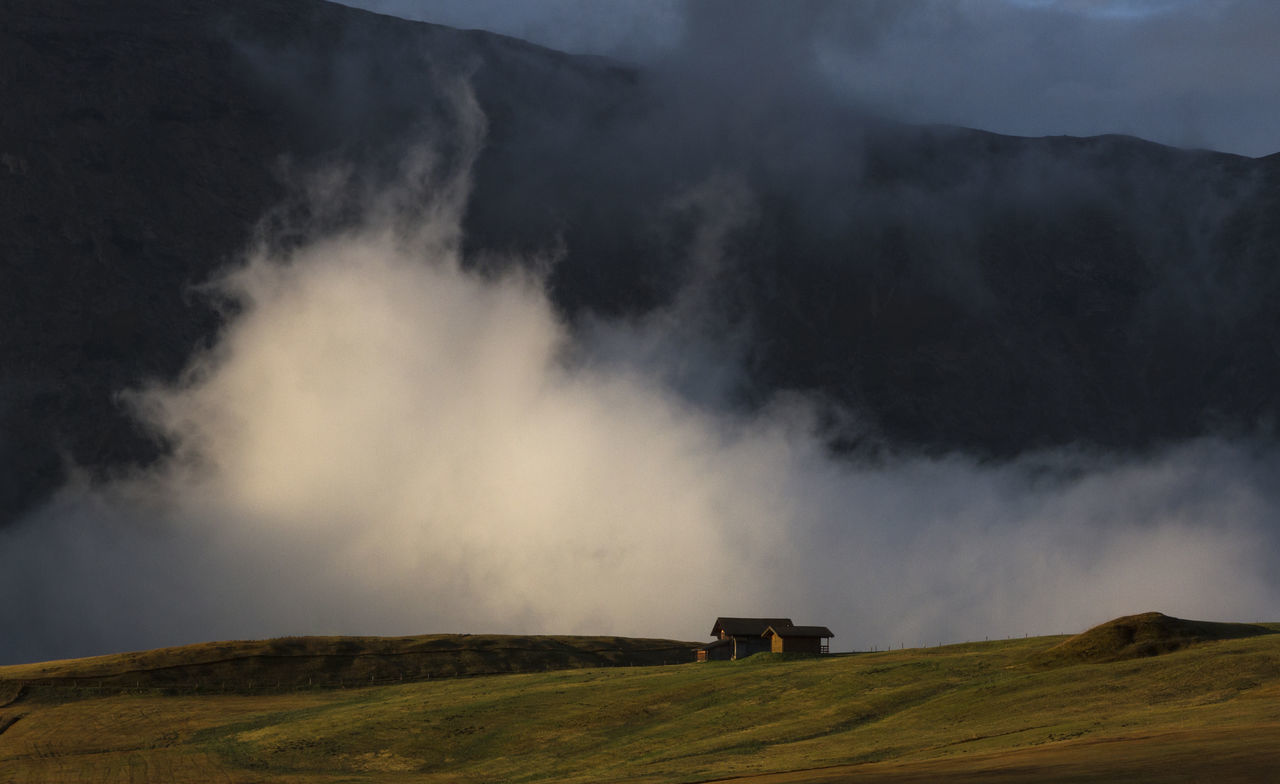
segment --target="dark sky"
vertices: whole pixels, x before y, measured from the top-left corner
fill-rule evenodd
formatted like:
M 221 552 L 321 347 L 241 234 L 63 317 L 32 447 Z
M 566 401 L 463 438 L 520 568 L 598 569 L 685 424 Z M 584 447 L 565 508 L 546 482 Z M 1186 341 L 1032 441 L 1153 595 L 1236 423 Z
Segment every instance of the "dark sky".
M 1259 157 L 1280 151 L 1280 5 L 1268 0 L 808 0 L 778 3 L 749 0 L 645 0 L 344 0 L 348 4 L 410 18 L 513 35 L 563 50 L 655 63 L 694 55 L 750 73 L 816 78 L 850 101 L 908 121 L 949 123 L 1018 135 L 1125 133 L 1180 147 L 1201 147 Z

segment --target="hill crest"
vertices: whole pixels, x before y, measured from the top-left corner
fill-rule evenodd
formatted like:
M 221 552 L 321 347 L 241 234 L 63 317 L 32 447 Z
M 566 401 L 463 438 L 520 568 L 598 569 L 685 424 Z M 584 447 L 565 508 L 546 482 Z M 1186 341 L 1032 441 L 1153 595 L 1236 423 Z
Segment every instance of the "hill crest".
M 13 683 L 57 687 L 89 684 L 102 687 L 214 690 L 235 692 L 340 686 L 594 667 L 640 666 L 691 661 L 693 643 L 670 640 L 608 636 L 546 636 L 443 634 L 399 637 L 317 636 L 213 642 L 143 651 L 0 667 L 0 685 Z
M 1189 620 L 1172 617 L 1158 612 L 1148 612 L 1113 619 L 1069 638 L 1042 653 L 1037 662 L 1043 664 L 1092 663 L 1110 662 L 1149 657 L 1173 652 L 1197 643 L 1257 636 L 1276 632 L 1262 625 Z

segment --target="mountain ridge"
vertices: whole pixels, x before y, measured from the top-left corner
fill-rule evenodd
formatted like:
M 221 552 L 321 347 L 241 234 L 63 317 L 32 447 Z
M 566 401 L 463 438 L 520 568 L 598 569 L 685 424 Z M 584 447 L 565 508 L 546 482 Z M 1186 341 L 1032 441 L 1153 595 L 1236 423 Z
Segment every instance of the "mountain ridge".
M 466 75 L 490 127 L 462 227 L 469 264 L 555 255 L 547 290 L 566 322 L 641 315 L 668 308 L 696 279 L 704 306 L 687 329 L 708 335 L 747 335 L 743 343 L 717 346 L 740 371 L 722 397 L 748 410 L 795 391 L 826 405 L 825 437 L 848 455 L 961 452 L 996 461 L 1063 446 L 1139 452 L 1210 435 L 1273 442 L 1280 389 L 1280 318 L 1269 304 L 1280 283 L 1280 154 L 1257 159 L 1171 148 L 1123 136 L 1021 138 L 959 128 L 896 126 L 820 100 L 752 114 L 693 78 L 686 85 L 610 61 L 567 55 L 506 37 L 402 20 L 311 0 L 262 3 L 27 2 L 5 4 L 0 88 L 9 111 L 0 120 L 0 292 L 8 292 L 0 313 L 0 460 L 13 468 L 0 479 L 0 519 L 13 519 L 44 501 L 75 465 L 102 476 L 154 461 L 168 448 L 136 423 L 118 393 L 155 379 L 172 379 L 216 335 L 225 315 L 192 291 L 262 234 L 263 218 L 290 196 L 289 174 L 346 161 L 376 182 L 393 177 L 405 150 L 429 137 L 449 152 L 450 106 L 439 88 L 441 74 Z M 722 172 L 737 172 L 750 211 L 724 233 L 720 271 L 698 279 L 691 250 L 697 229 L 717 205 L 689 206 L 688 194 Z

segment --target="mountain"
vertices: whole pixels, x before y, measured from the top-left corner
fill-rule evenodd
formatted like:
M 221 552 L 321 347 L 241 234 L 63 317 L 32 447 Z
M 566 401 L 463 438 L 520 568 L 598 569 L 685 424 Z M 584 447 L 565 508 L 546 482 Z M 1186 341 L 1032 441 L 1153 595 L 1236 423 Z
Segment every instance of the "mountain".
M 166 447 L 135 424 L 118 393 L 152 379 L 173 378 L 227 317 L 198 287 L 270 226 L 280 229 L 316 217 L 291 215 L 289 197 L 299 177 L 323 165 L 350 164 L 372 183 L 393 180 L 407 150 L 429 139 L 448 157 L 457 117 L 448 86 L 466 80 L 488 122 L 464 224 L 465 248 L 476 265 L 509 256 L 557 256 L 546 283 L 567 322 L 581 328 L 595 316 L 640 316 L 664 308 L 702 336 L 732 335 L 716 348 L 742 371 L 716 401 L 750 409 L 792 389 L 826 402 L 831 446 L 855 456 L 891 451 L 962 451 L 1000 460 L 1031 450 L 1077 444 L 1133 452 L 1212 433 L 1273 439 L 1280 378 L 1280 312 L 1271 301 L 1280 290 L 1280 155 L 1259 159 L 1169 148 L 1128 137 L 1027 139 L 949 127 L 909 127 L 877 120 L 813 90 L 754 104 L 748 86 L 704 81 L 678 67 L 652 72 L 598 58 L 566 55 L 502 36 L 399 20 L 313 0 L 8 0 L 0 15 L 0 435 L 0 519 L 14 519 L 63 483 L 68 463 L 102 474 L 155 460 Z M 691 250 L 708 224 L 721 225 L 711 262 Z M 675 307 L 692 290 L 699 307 Z

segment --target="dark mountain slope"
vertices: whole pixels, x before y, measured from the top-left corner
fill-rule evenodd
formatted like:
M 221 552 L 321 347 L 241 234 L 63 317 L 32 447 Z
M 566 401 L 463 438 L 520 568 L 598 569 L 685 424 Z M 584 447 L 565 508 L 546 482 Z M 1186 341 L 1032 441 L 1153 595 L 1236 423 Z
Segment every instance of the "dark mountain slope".
M 1124 138 L 1025 140 L 959 131 L 913 132 L 907 139 L 869 143 L 864 178 L 832 200 L 845 206 L 846 223 L 815 232 L 806 212 L 792 218 L 785 204 L 771 238 L 803 260 L 784 269 L 767 261 L 757 266 L 770 282 L 754 285 L 754 311 L 769 321 L 765 334 L 786 336 L 789 348 L 759 355 L 763 374 L 779 385 L 821 389 L 871 415 L 891 439 L 1002 455 L 1079 441 L 1127 450 L 1215 431 L 1250 432 L 1275 412 L 1272 393 L 1280 366 L 1269 346 L 1280 326 L 1267 300 L 1280 286 L 1278 168 L 1226 156 L 1178 151 Z
M 7 518 L 38 501 L 61 481 L 63 458 L 99 471 L 154 458 L 163 448 L 133 426 L 115 394 L 150 377 L 171 377 L 217 327 L 219 316 L 192 288 L 247 246 L 260 219 L 287 196 L 285 174 L 350 160 L 372 179 L 392 176 L 404 150 L 425 137 L 447 148 L 456 119 L 443 84 L 460 75 L 470 80 L 490 126 L 466 220 L 468 251 L 492 264 L 490 251 L 564 251 L 549 280 L 552 296 L 571 322 L 588 312 L 639 314 L 669 303 L 690 280 L 699 280 L 698 330 L 750 336 L 735 351 L 746 368 L 731 400 L 750 407 L 783 389 L 804 389 L 856 414 L 857 426 L 833 427 L 831 440 L 842 448 L 963 450 L 991 458 L 1075 442 L 1132 450 L 1209 433 L 1272 435 L 1279 385 L 1280 161 L 1176 150 L 1125 137 L 1020 139 L 961 129 L 900 127 L 873 121 L 809 91 L 760 108 L 743 93 L 549 51 L 506 37 L 405 22 L 311 0 L 9 0 L 0 14 L 0 431 L 0 512 Z M 717 176 L 742 196 L 718 268 L 696 273 L 690 248 L 700 227 L 730 211 L 730 201 L 687 197 Z

